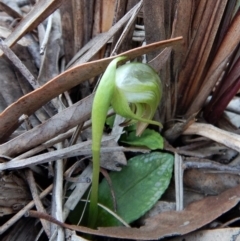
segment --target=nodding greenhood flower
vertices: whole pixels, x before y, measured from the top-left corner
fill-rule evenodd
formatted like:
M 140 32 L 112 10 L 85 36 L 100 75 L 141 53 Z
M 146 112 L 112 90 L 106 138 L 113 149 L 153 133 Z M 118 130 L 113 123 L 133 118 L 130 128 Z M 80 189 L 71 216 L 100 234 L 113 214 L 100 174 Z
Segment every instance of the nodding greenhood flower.
M 91 192 L 89 212 L 89 226 L 94 227 L 96 221 L 97 213 L 98 188 L 100 164 L 100 149 L 104 126 L 108 110 L 111 104 L 116 113 L 128 119 L 123 124 L 132 124 L 137 122 L 137 130 L 136 134 L 139 135 L 144 131 L 148 124 L 154 124 L 162 127 L 161 123 L 152 120 L 153 117 L 161 98 L 162 92 L 162 88 L 160 79 L 155 70 L 146 64 L 138 63 L 129 63 L 117 68 L 117 63 L 127 58 L 125 56 L 121 56 L 112 61 L 107 68 L 100 82 L 94 97 L 92 112 L 92 144 L 93 166 L 92 191 Z
M 158 125 L 162 127 L 161 123 L 152 120 L 156 110 L 161 98 L 162 92 L 162 88 L 160 79 L 157 73 L 148 65 L 140 63 L 130 63 L 124 65 L 120 67 L 116 70 L 115 80 L 115 86 L 111 102 L 112 107 L 116 113 L 129 120 L 123 123 L 130 124 L 137 122 L 137 135 L 141 135 L 144 130 L 148 124 L 153 124 Z

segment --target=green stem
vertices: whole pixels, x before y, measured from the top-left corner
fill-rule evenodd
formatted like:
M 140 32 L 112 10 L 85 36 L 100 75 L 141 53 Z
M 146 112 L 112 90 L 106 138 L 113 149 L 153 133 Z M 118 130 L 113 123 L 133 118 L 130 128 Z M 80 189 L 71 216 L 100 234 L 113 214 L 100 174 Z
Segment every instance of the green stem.
M 92 182 L 92 186 L 90 200 L 89 215 L 88 226 L 94 229 L 97 218 L 98 212 L 97 201 L 98 203 L 98 189 L 99 181 L 100 163 L 100 151 L 92 150 L 93 161 L 94 161 L 93 167 Z
M 100 152 L 101 142 L 102 136 L 107 114 L 111 101 L 115 85 L 114 81 L 115 79 L 117 63 L 122 60 L 127 58 L 123 56 L 115 59 L 111 62 L 103 75 L 94 97 L 93 105 L 92 110 L 92 144 L 93 166 L 92 187 L 90 199 L 89 215 L 88 222 L 89 227 L 94 228 L 96 223 L 98 213 L 98 209 L 97 205 L 98 199 L 99 174 L 100 168 Z

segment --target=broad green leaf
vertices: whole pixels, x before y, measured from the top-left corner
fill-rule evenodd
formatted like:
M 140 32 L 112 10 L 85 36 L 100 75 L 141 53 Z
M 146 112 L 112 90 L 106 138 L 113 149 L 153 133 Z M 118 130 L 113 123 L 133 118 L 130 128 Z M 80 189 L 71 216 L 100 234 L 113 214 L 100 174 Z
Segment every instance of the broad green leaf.
M 112 182 L 112 186 L 116 197 L 117 205 L 117 214 L 121 217 L 128 223 L 132 222 L 140 217 L 150 209 L 159 199 L 168 187 L 172 175 L 173 163 L 173 155 L 168 153 L 154 152 L 153 153 L 145 154 L 134 157 L 129 160 L 127 166 L 123 167 L 121 172 L 112 172 L 109 174 Z M 99 187 L 99 202 L 113 211 L 113 200 L 111 195 L 109 185 L 104 178 Z M 116 226 L 120 225 L 119 221 L 105 211 L 101 208 L 99 208 L 97 226 Z
M 150 129 L 145 129 L 141 136 L 136 136 L 136 134 L 135 132 L 131 132 L 125 135 L 121 138 L 121 142 L 129 144 L 135 146 L 143 146 L 147 147 L 152 150 L 161 149 L 163 149 L 163 142 L 164 142 L 162 137 L 159 133 L 155 131 Z

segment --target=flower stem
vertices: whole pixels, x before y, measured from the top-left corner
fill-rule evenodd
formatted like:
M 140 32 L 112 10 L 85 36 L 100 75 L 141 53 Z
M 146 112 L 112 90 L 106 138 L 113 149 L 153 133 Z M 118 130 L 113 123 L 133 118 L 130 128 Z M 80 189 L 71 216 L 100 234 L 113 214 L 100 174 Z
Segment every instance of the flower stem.
M 117 63 L 127 57 L 122 56 L 115 59 L 111 62 L 103 75 L 94 97 L 93 105 L 92 110 L 92 144 L 93 166 L 92 187 L 90 199 L 89 215 L 88 219 L 88 223 L 89 227 L 94 228 L 96 223 L 98 210 L 97 204 L 98 200 L 99 173 L 100 169 L 100 152 L 101 142 L 102 136 L 107 114 L 111 101 L 115 85 L 114 81 L 115 79 Z
M 89 214 L 89 218 L 88 223 L 89 227 L 94 228 L 96 223 L 98 212 L 97 201 L 98 203 L 98 191 L 99 181 L 100 163 L 100 151 L 96 150 L 94 151 L 93 149 L 92 153 L 94 162 L 93 168 L 92 181 L 92 186 L 90 200 Z

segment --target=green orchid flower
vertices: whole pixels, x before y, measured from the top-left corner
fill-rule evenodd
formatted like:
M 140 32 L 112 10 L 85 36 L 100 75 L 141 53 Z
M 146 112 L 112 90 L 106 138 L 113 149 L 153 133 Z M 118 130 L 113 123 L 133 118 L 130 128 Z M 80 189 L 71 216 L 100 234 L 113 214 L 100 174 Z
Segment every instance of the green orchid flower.
M 154 124 L 162 127 L 161 123 L 152 120 L 152 119 L 161 99 L 162 93 L 162 88 L 160 79 L 157 73 L 148 65 L 140 63 L 131 63 L 123 65 L 117 68 L 117 63 L 127 58 L 125 56 L 121 56 L 112 61 L 107 68 L 100 82 L 94 97 L 92 112 L 92 144 L 93 166 L 92 188 L 90 197 L 89 220 L 89 226 L 94 228 L 97 217 L 97 209 L 99 177 L 100 165 L 100 153 L 101 141 L 108 110 L 111 105 L 116 113 L 126 118 L 126 121 L 122 124 L 127 125 L 137 123 L 137 129 L 136 134 L 139 135 L 144 131 L 148 124 Z
M 117 69 L 115 79 L 115 87 L 111 104 L 115 112 L 120 115 L 131 121 L 125 123 L 132 124 L 137 122 L 137 135 L 141 135 L 143 131 L 144 131 L 148 124 L 153 124 L 158 125 L 162 127 L 161 123 L 152 120 L 156 110 L 161 98 L 161 94 L 162 88 L 160 79 L 157 73 L 148 65 L 140 63 L 130 63 L 122 66 Z

